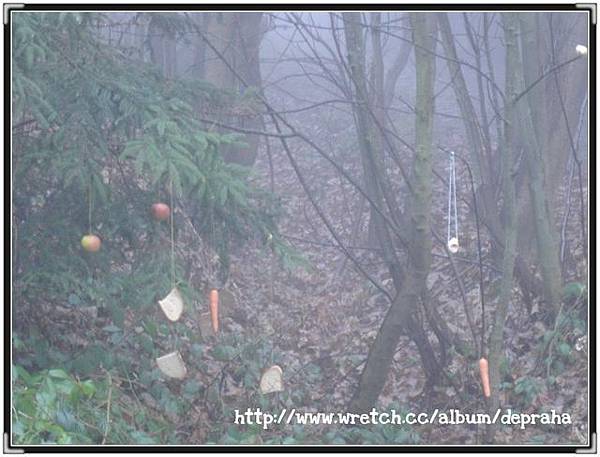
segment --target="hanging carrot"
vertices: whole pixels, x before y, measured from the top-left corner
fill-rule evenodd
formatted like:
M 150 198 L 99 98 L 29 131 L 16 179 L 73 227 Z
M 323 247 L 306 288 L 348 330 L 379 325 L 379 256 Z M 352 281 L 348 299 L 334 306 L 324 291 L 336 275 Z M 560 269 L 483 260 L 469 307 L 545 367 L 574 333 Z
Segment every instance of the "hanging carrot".
M 481 381 L 482 382 L 483 392 L 485 397 L 490 397 L 491 393 L 489 377 L 489 368 L 487 359 L 482 357 L 479 361 L 479 365 Z
M 214 332 L 217 333 L 219 327 L 218 310 L 219 294 L 217 289 L 211 289 L 209 297 L 210 311 L 212 326 Z

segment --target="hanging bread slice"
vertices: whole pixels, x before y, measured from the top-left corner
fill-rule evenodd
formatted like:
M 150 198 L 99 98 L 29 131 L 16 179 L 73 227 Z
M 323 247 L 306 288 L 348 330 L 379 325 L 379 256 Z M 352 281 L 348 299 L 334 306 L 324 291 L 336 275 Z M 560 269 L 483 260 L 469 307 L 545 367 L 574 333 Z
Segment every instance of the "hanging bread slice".
M 282 377 L 283 373 L 281 368 L 277 365 L 274 365 L 269 368 L 263 372 L 260 382 L 260 390 L 262 394 L 274 393 L 275 392 L 280 392 L 284 390 L 283 385 L 283 381 Z
M 180 351 L 176 351 L 157 358 L 156 361 L 159 368 L 163 373 L 169 377 L 179 379 L 185 378 L 187 371 L 185 364 L 179 352 Z
M 160 306 L 167 318 L 171 321 L 177 321 L 181 317 L 184 307 L 183 298 L 177 287 L 174 287 L 169 293 L 166 297 L 158 302 Z

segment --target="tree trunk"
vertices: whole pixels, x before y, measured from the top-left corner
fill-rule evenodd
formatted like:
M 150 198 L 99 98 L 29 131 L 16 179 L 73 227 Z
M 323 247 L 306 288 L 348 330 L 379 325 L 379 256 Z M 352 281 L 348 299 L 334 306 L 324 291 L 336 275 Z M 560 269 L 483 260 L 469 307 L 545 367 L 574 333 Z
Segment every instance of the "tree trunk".
M 542 275 L 544 287 L 544 297 L 552 317 L 556 317 L 560 304 L 562 283 L 559 254 L 557 242 L 558 236 L 552 214 L 549 210 L 546 189 L 544 164 L 546 159 L 539 145 L 538 139 L 547 133 L 538 130 L 539 137 L 536 133 L 536 127 L 533 116 L 534 108 L 542 105 L 538 88 L 535 88 L 525 96 L 515 105 L 519 130 L 524 141 L 524 148 L 527 167 L 530 199 L 532 205 L 538 261 Z M 520 17 L 520 26 L 521 46 L 523 50 L 523 60 L 520 64 L 523 71 L 516 76 L 519 90 L 525 90 L 526 82 L 534 80 L 534 74 L 526 62 L 534 57 L 527 54 L 533 49 L 537 48 L 535 40 L 535 15 L 528 13 Z M 543 124 L 545 116 L 540 115 L 539 124 Z
M 205 78 L 217 87 L 231 92 L 236 101 L 236 106 L 226 106 L 218 117 L 220 122 L 252 130 L 259 130 L 262 126 L 262 118 L 258 112 L 258 104 L 252 103 L 251 90 L 260 92 L 262 84 L 260 70 L 259 50 L 264 31 L 262 27 L 262 13 L 218 13 L 207 13 L 205 24 L 206 35 L 215 49 L 206 48 Z M 223 158 L 228 162 L 249 166 L 254 164 L 258 152 L 259 136 L 249 134 L 241 135 L 241 144 L 222 146 Z M 248 87 L 244 87 L 231 68 L 242 78 Z
M 177 56 L 176 45 L 175 32 L 166 25 L 165 16 L 157 15 L 152 15 L 148 29 L 151 54 L 151 61 L 158 67 L 165 78 L 170 79 L 175 78 L 176 68 L 176 54 Z
M 263 13 L 245 12 L 236 14 L 234 23 L 233 36 L 236 71 L 241 75 L 251 91 L 261 92 L 262 88 L 259 53 L 262 39 L 264 33 L 262 27 Z M 258 135 L 245 134 L 243 138 L 244 146 L 233 145 L 228 148 L 225 154 L 225 161 L 247 166 L 252 166 L 256 160 L 260 138 Z M 238 126 L 252 130 L 261 130 L 263 125 L 262 116 L 258 112 L 257 105 L 246 110 L 234 121 Z M 239 93 L 249 95 L 247 89 L 240 88 Z
M 383 100 L 386 108 L 390 106 L 394 100 L 396 84 L 401 74 L 408 62 L 412 48 L 411 37 L 411 28 L 406 23 L 403 35 L 406 41 L 402 41 L 396 57 L 391 66 L 385 75 L 384 94 Z M 403 19 L 407 19 L 406 15 Z
M 411 17 L 414 33 L 416 76 L 417 81 L 415 111 L 416 115 L 415 134 L 416 152 L 412 172 L 412 182 L 413 192 L 410 208 L 413 236 L 410 248 L 411 253 L 410 257 L 413 264 L 412 270 L 416 276 L 420 289 L 425 288 L 431 262 L 431 227 L 430 222 L 432 193 L 431 184 L 433 179 L 432 166 L 432 146 L 434 101 L 435 56 L 433 54 L 436 38 L 435 17 L 429 14 L 414 13 Z
M 415 312 L 420 307 L 431 260 L 430 218 L 432 169 L 431 164 L 431 151 L 433 104 L 434 58 L 432 53 L 420 50 L 417 55 L 417 108 L 416 134 L 417 146 L 413 174 L 416 187 L 411 206 L 412 211 L 411 220 L 413 224 L 411 250 L 409 254 L 410 266 L 405 279 L 395 252 L 393 240 L 384 221 L 375 210 L 371 211 L 378 240 L 392 276 L 397 293 L 370 349 L 367 361 L 360 378 L 359 386 L 350 408 L 355 411 L 366 411 L 374 405 L 386 381 L 400 336 L 403 331 L 416 343 L 429 384 L 434 383 L 439 371 L 433 350 L 425 332 L 415 316 Z M 379 207 L 384 201 L 382 189 L 385 175 L 382 171 L 382 142 L 373 120 L 377 118 L 377 110 L 369 106 L 367 91 L 364 42 L 361 27 L 360 13 L 344 13 L 343 17 L 350 72 L 356 91 L 355 117 L 364 173 L 365 186 L 370 197 Z M 413 17 L 417 28 L 414 42 L 427 49 L 433 49 L 435 29 L 430 17 L 420 14 Z M 375 59 L 374 85 L 382 92 L 382 62 Z
M 502 188 L 504 207 L 504 245 L 502 267 L 503 272 L 500 285 L 500 292 L 493 319 L 493 324 L 489 342 L 489 364 L 491 389 L 492 395 L 489 402 L 489 411 L 493 414 L 500 405 L 500 390 L 501 377 L 500 366 L 504 356 L 504 344 L 503 333 L 510 301 L 512 297 L 513 275 L 516 253 L 517 228 L 516 223 L 516 201 L 514 175 L 514 161 L 513 154 L 515 131 L 518 119 L 514 104 L 514 100 L 518 93 L 518 75 L 521 70 L 517 37 L 518 29 L 518 20 L 515 13 L 503 13 L 503 20 L 506 48 L 506 100 L 504 116 L 504 142 L 502 158 Z M 488 426 L 485 440 L 492 443 L 495 430 L 495 426 Z

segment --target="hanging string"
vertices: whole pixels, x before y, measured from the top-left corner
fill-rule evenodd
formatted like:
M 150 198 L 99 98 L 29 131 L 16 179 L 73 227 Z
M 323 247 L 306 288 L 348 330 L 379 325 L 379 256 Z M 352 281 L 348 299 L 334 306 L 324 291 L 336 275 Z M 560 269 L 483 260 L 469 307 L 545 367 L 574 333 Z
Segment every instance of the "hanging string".
M 217 252 L 215 236 L 215 220 L 216 208 L 213 203 L 210 214 L 210 221 L 209 250 L 208 248 L 209 256 L 209 275 L 211 286 L 211 288 L 215 288 L 217 283 L 216 272 Z M 214 256 L 212 255 L 214 252 Z
M 171 269 L 171 281 L 174 287 L 176 285 L 175 278 L 175 256 L 174 233 L 174 217 L 173 194 L 173 180 L 170 175 L 169 187 L 170 201 L 170 243 Z
M 481 320 L 482 318 L 481 332 L 480 353 L 481 357 L 485 357 L 485 328 L 486 330 L 485 321 L 485 306 L 484 285 L 483 270 L 482 251 L 480 231 L 480 227 L 477 200 L 474 183 L 472 173 L 469 165 L 465 162 L 467 165 L 467 169 L 470 177 L 476 226 L 478 259 L 479 269 L 479 289 L 481 305 Z
M 452 171 L 453 193 L 454 214 L 455 228 L 455 235 L 458 240 L 458 226 L 457 203 L 457 199 L 456 176 L 456 169 L 454 157 L 454 152 L 452 155 Z
M 90 234 L 92 234 L 92 174 L 90 173 L 89 185 L 88 192 L 88 232 Z
M 476 227 L 479 274 L 479 291 L 481 306 L 481 336 L 479 352 L 481 357 L 485 357 L 485 331 L 486 327 L 485 314 L 485 305 L 484 282 L 483 269 L 482 250 L 480 230 L 480 222 L 474 180 L 471 168 L 467 160 L 460 155 L 456 155 L 466 167 L 469 177 L 472 195 L 474 212 Z M 442 147 L 438 146 L 439 149 L 450 155 L 451 163 L 451 167 L 455 168 L 454 163 L 455 154 L 454 151 L 449 151 Z M 450 209 L 447 214 L 450 218 Z M 454 201 L 456 206 L 456 194 Z M 448 227 L 450 230 L 450 221 Z M 449 202 L 451 202 L 449 194 Z M 455 188 L 455 181 L 454 183 L 454 190 Z M 454 213 L 456 216 L 456 209 Z
M 454 238 L 458 239 L 458 227 L 457 206 L 456 183 L 456 175 L 455 156 L 453 151 L 450 151 L 450 161 L 448 185 L 448 202 L 447 225 L 447 242 L 449 243 L 452 238 L 452 219 L 454 219 Z
M 489 372 L 489 364 L 486 357 L 485 344 L 485 305 L 483 275 L 482 253 L 480 233 L 479 217 L 477 203 L 474 181 L 471 169 L 466 159 L 458 156 L 465 165 L 468 171 L 470 179 L 477 234 L 477 245 L 479 269 L 479 288 L 482 318 L 481 329 L 481 339 L 479 349 L 480 356 L 479 363 L 479 372 L 482 385 L 484 398 L 488 399 L 491 395 Z M 448 247 L 451 253 L 458 251 L 458 221 L 457 216 L 456 193 L 455 153 L 450 151 L 449 201 L 448 212 Z M 450 238 L 451 222 L 452 215 L 454 215 L 455 229 L 456 238 Z M 454 203 L 454 212 L 452 213 L 451 203 Z

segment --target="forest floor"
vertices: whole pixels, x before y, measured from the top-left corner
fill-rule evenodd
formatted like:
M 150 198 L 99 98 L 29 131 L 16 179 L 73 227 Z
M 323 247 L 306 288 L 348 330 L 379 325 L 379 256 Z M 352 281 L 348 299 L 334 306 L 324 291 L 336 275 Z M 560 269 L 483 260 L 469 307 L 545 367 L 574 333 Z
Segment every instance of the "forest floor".
M 256 181 L 264 186 L 271 180 L 286 212 L 281 225 L 281 233 L 309 261 L 310 267 L 286 271 L 269 255 L 258 249 L 246 246 L 234 259 L 231 280 L 240 310 L 257 333 L 274 332 L 281 356 L 276 362 L 283 368 L 286 389 L 311 392 L 303 405 L 294 405 L 306 411 L 344 411 L 356 387 L 367 353 L 387 310 L 386 300 L 356 270 L 335 244 L 305 194 L 284 154 L 274 144 L 272 158 L 273 176 L 265 153 L 260 154 L 256 167 Z M 500 426 L 495 437 L 499 444 L 582 444 L 587 434 L 587 344 L 582 344 L 581 333 L 568 328 L 560 329 L 550 351 L 543 349 L 544 336 L 557 330 L 528 314 L 519 291 L 516 287 L 505 334 L 510 368 L 505 380 L 501 406 L 514 412 L 541 413 L 554 411 L 571 415 L 572 425 L 535 425 L 522 430 L 517 426 Z M 474 413 L 486 411 L 480 388 L 475 362 L 455 354 L 449 367 L 462 391 L 460 397 L 450 385 L 436 388 L 434 398 L 424 398 L 422 390 L 425 382 L 416 348 L 404 335 L 400 341 L 391 371 L 379 402 L 380 410 L 400 406 L 414 412 L 457 409 Z M 299 144 L 294 153 L 322 209 L 354 254 L 383 285 L 390 285 L 384 266 L 368 247 L 368 207 L 360 204 L 355 190 L 319 157 Z M 466 322 L 465 307 L 470 307 L 478 330 L 481 322 L 477 276 L 475 231 L 468 212 L 464 210 L 460 217 L 463 235 L 457 268 L 466 290 L 466 304 L 462 301 L 456 280 L 442 246 L 434 241 L 434 261 L 428 284 L 432 300 L 451 329 L 471 343 L 474 339 Z M 415 426 L 418 442 L 425 444 L 481 444 L 483 426 L 439 426 Z M 437 202 L 434 223 L 437 231 L 445 235 L 445 185 L 438 181 L 434 198 Z M 327 126 L 327 140 L 332 146 L 343 142 L 343 132 Z M 499 273 L 487 268 L 486 287 L 492 290 Z M 303 373 L 306 367 L 316 365 L 320 374 L 313 379 Z M 487 312 L 491 317 L 494 307 L 493 292 L 485 291 L 489 304 Z M 444 175 L 445 169 L 442 165 L 436 168 Z
M 259 241 L 233 247 L 229 280 L 225 286 L 235 299 L 218 339 L 181 340 L 183 354 L 189 363 L 189 379 L 183 384 L 163 379 L 156 368 L 152 357 L 127 356 L 128 371 L 139 378 L 121 380 L 121 403 L 132 412 L 138 404 L 172 426 L 179 442 L 190 445 L 211 442 L 230 444 L 231 410 L 255 404 L 259 371 L 275 363 L 282 368 L 287 403 L 268 399 L 267 407 L 291 406 L 299 412 L 345 412 L 355 390 L 369 350 L 389 306 L 384 296 L 365 280 L 337 247 L 307 197 L 283 151 L 274 141 L 271 145 L 272 165 L 263 144 L 252 179 L 263 188 L 273 187 L 285 213 L 280 221 L 280 234 L 307 260 L 307 266 L 284 267 Z M 578 327 L 572 310 L 564 308 L 565 322 L 558 328 L 549 326 L 539 319 L 537 300 L 530 315 L 519 290 L 515 288 L 505 331 L 507 363 L 501 402 L 503 409 L 529 413 L 570 413 L 572 425 L 499 426 L 496 433 L 497 444 L 580 444 L 586 442 L 587 430 L 588 355 L 585 331 Z M 402 336 L 386 383 L 379 400 L 378 411 L 424 412 L 458 410 L 469 413 L 486 412 L 477 372 L 477 356 L 467 359 L 450 350 L 451 360 L 447 368 L 459 393 L 449 384 L 436 387 L 431 395 L 426 396 L 423 389 L 425 382 L 418 351 L 406 336 Z M 318 203 L 353 254 L 379 283 L 391 290 L 391 279 L 368 239 L 368 207 L 331 166 L 301 143 L 291 142 L 292 150 Z M 455 257 L 458 275 L 453 272 L 442 242 L 434 240 L 433 262 L 428 281 L 430 299 L 450 329 L 470 344 L 479 337 L 481 322 L 476 256 L 476 238 L 470 210 L 460 204 L 461 250 Z M 338 435 L 339 427 L 323 425 L 304 429 L 280 427 L 265 434 L 260 430 L 250 437 L 234 437 L 232 442 L 302 444 L 402 444 L 469 445 L 482 443 L 484 427 L 473 425 L 417 425 L 407 428 L 371 427 L 361 435 Z M 65 344 L 84 348 L 92 342 L 106 339 L 112 323 L 106 316 L 87 317 L 74 324 L 72 313 L 58 316 L 54 307 L 47 314 L 48 338 L 66 354 L 76 352 Z M 317 127 L 314 135 L 356 178 L 360 177 L 346 127 L 310 119 Z M 129 311 L 125 319 L 125 334 L 142 337 L 141 320 L 164 322 L 160 310 L 153 304 L 151 310 Z M 433 229 L 444 236 L 446 227 L 444 182 L 435 181 Z M 494 311 L 496 281 L 500 276 L 485 256 L 485 276 L 488 323 Z M 248 342 L 263 347 L 266 340 L 269 348 L 251 362 L 231 353 L 217 354 L 217 350 L 236 349 Z M 585 257 L 578 246 L 572 254 L 576 267 L 568 280 L 585 278 Z M 197 312 L 187 313 L 181 325 L 198 336 Z M 166 411 L 173 399 L 187 404 L 188 412 Z M 468 184 L 459 176 L 459 196 L 469 195 Z M 467 324 L 466 309 L 474 316 L 476 336 Z M 445 163 L 442 154 L 435 170 L 445 175 Z M 105 371 L 91 367 L 97 380 L 106 378 Z M 463 282 L 467 300 L 462 300 L 456 277 Z M 217 398 L 210 398 L 210 388 L 218 384 Z M 204 303 L 194 304 L 198 311 L 206 311 Z M 150 343 L 150 352 L 161 344 Z M 566 233 L 577 233 L 574 225 Z M 254 370 L 248 380 L 245 372 Z

